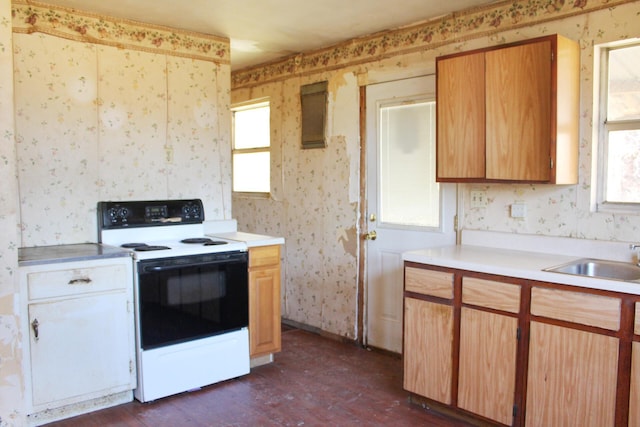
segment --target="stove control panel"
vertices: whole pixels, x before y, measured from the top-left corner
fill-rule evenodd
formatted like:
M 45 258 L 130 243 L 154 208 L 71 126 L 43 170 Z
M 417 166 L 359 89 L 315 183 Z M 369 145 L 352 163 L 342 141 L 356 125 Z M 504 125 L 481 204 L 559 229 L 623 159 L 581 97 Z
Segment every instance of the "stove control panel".
M 146 201 L 124 201 L 120 202 L 108 201 L 98 203 L 98 221 L 100 229 L 113 229 L 131 227 L 137 227 L 200 223 L 204 222 L 204 211 L 201 199 L 190 199 L 188 200 L 168 200 Z

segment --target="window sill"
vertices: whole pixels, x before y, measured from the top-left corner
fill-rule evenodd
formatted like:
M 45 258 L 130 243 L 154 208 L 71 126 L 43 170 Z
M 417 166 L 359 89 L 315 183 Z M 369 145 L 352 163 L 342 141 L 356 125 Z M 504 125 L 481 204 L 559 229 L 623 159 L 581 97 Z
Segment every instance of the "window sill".
M 261 199 L 265 200 L 271 198 L 271 194 L 269 193 L 255 192 L 232 192 L 232 198 L 251 199 Z

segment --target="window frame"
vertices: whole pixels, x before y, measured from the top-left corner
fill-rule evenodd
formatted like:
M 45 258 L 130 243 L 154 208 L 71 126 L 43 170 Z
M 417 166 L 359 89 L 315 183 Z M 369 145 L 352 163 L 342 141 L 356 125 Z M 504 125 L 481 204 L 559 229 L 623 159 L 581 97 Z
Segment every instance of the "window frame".
M 232 172 L 232 195 L 250 198 L 270 198 L 271 194 L 271 180 L 270 178 L 269 190 L 263 192 L 253 191 L 236 191 L 233 189 L 234 175 L 234 160 L 236 154 L 242 154 L 261 153 L 266 152 L 270 154 L 269 175 L 272 171 L 271 153 L 272 155 L 271 120 L 271 104 L 269 96 L 250 100 L 234 104 L 230 107 L 231 113 L 231 150 Z M 253 109 L 265 107 L 269 107 L 269 116 L 270 120 L 269 127 L 269 145 L 264 147 L 247 148 L 237 149 L 235 146 L 235 113 L 239 111 L 245 111 Z
M 640 129 L 640 119 L 632 120 L 607 121 L 609 76 L 608 55 L 610 51 L 633 46 L 640 46 L 640 38 L 631 38 L 629 39 L 596 45 L 594 55 L 595 62 L 594 67 L 594 121 L 597 125 L 594 130 L 597 147 L 596 170 L 595 195 L 595 208 L 596 212 L 615 213 L 640 214 L 640 202 L 612 202 L 605 199 L 607 183 L 609 132 L 614 131 Z

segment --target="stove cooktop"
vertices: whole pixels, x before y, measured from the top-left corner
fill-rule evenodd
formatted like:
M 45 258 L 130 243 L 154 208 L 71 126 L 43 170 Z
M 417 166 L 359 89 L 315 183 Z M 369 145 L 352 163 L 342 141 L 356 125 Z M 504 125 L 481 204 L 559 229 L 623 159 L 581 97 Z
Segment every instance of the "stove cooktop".
M 202 202 L 198 199 L 186 200 L 98 202 L 98 235 L 100 243 L 124 248 L 132 252 L 136 260 L 205 254 L 232 251 L 247 251 L 247 245 L 243 242 L 234 241 L 221 238 L 206 237 L 204 231 L 204 214 Z
M 126 249 L 131 249 L 137 252 L 146 252 L 153 251 L 168 250 L 172 249 L 170 246 L 154 244 L 140 243 L 125 243 L 120 246 Z M 213 240 L 207 237 L 200 237 L 196 238 L 186 238 L 179 241 L 179 243 L 193 245 L 212 246 L 225 245 L 230 243 L 227 241 L 217 240 Z

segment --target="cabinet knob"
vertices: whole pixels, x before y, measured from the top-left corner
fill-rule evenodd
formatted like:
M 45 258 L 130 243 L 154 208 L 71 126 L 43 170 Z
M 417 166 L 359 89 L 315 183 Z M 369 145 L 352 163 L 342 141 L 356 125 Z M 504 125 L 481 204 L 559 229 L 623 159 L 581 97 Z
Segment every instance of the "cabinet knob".
M 34 332 L 34 337 L 36 341 L 39 339 L 39 323 L 37 319 L 37 318 L 32 321 L 31 325 Z

